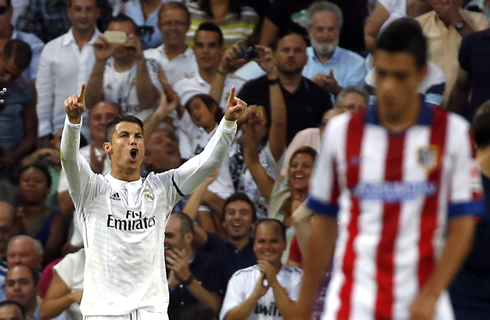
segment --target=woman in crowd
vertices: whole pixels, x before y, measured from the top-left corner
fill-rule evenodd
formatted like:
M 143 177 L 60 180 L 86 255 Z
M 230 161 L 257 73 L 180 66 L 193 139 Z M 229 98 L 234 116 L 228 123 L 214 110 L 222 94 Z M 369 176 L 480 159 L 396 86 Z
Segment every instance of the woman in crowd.
M 52 181 L 48 169 L 44 166 L 38 164 L 34 164 L 25 167 L 20 170 L 17 192 L 18 198 L 17 209 L 17 213 L 22 222 L 25 233 L 41 242 L 44 248 L 44 256 L 43 265 L 46 265 L 58 257 L 62 246 L 66 240 L 67 230 L 64 219 L 56 212 L 51 210 L 45 205 L 45 201 L 50 191 Z
M 260 19 L 254 9 L 245 6 L 241 6 L 241 0 L 200 0 L 200 1 L 187 4 L 191 15 L 191 24 L 189 32 L 187 34 L 187 42 L 192 43 L 196 30 L 202 22 L 214 22 L 223 30 L 225 48 L 241 40 L 246 44 L 251 37 L 256 34 L 256 28 Z M 251 41 L 251 45 L 258 41 Z

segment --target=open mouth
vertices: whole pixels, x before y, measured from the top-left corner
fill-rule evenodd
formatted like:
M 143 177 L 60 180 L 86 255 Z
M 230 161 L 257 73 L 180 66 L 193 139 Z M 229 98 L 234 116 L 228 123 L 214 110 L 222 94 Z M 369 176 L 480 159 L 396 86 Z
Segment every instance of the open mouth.
M 135 160 L 137 156 L 139 151 L 137 151 L 139 150 L 134 148 L 130 150 L 130 155 L 131 159 Z

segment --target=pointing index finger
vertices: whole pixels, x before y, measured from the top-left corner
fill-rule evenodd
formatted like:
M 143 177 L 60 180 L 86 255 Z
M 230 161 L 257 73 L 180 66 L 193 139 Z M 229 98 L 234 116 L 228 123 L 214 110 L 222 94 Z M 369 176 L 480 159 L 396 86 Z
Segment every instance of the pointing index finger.
M 78 103 L 83 103 L 85 102 L 85 98 L 86 86 L 85 84 L 82 84 L 81 90 L 79 95 L 78 98 Z
M 235 86 L 232 86 L 230 94 L 228 99 L 228 103 L 232 103 L 230 104 L 234 105 L 235 97 Z

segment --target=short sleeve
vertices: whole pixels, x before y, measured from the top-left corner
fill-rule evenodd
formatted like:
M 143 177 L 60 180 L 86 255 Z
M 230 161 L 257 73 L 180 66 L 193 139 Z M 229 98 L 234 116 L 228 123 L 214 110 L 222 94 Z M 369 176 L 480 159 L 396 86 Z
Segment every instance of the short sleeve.
M 329 216 L 336 217 L 338 212 L 339 206 L 338 207 L 339 188 L 336 164 L 335 146 L 334 144 L 338 139 L 338 132 L 336 132 L 338 126 L 334 126 L 333 121 L 329 121 L 325 130 L 322 146 L 315 168 L 310 185 L 310 194 L 307 203 L 308 208 L 318 213 Z
M 481 179 L 475 158 L 475 153 L 473 145 L 473 139 L 467 123 L 464 123 L 464 129 L 450 130 L 449 134 L 452 141 L 459 141 L 453 142 L 454 166 L 451 175 L 450 196 L 448 210 L 448 214 L 449 218 L 464 215 L 471 215 L 480 216 L 485 210 L 483 200 L 482 186 Z M 453 119 L 449 122 L 463 121 L 462 119 Z
M 219 317 L 220 320 L 224 320 L 228 312 L 242 303 L 246 299 L 244 290 L 243 289 L 253 284 L 244 283 L 243 278 L 239 274 L 241 270 L 240 270 L 232 276 L 228 283 L 226 294 L 224 299 Z

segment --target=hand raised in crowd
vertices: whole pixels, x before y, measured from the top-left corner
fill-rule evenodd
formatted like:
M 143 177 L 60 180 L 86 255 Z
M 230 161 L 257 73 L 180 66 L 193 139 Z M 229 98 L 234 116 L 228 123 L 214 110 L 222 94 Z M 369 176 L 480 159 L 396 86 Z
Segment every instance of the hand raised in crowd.
M 188 261 L 184 258 L 184 250 L 172 249 L 174 250 L 167 250 L 166 253 L 167 268 L 172 271 L 173 271 L 175 276 L 180 282 L 185 281 L 191 277 L 192 273 L 190 272 L 189 265 Z
M 168 115 L 174 111 L 180 103 L 180 99 L 178 95 L 178 94 L 173 91 L 170 93 L 174 96 L 170 99 L 168 98 L 165 92 L 165 90 L 162 90 L 160 96 L 160 101 L 158 106 L 155 112 L 161 116 L 162 118 Z
M 262 106 L 252 105 L 247 108 L 239 118 L 239 124 L 242 131 L 241 135 L 237 141 L 243 148 L 248 147 L 255 147 L 259 144 L 262 137 L 260 133 L 260 129 L 266 124 L 267 118 L 265 110 Z
M 342 88 L 338 83 L 335 78 L 333 71 L 334 70 L 330 70 L 329 74 L 321 73 L 318 74 L 312 78 L 312 81 L 330 93 L 337 95 L 342 89 Z
M 129 35 L 127 40 L 124 44 L 129 51 L 133 56 L 133 58 L 137 61 L 139 61 L 144 60 L 144 56 L 140 39 L 139 39 L 136 35 L 133 34 Z
M 242 100 L 238 98 L 235 97 L 235 93 L 236 89 L 233 85 L 228 99 L 224 118 L 229 121 L 237 121 L 241 113 L 247 108 L 247 104 Z
M 271 48 L 259 45 L 256 46 L 258 53 L 258 58 L 256 59 L 255 60 L 264 71 L 270 76 L 278 76 L 278 73 L 276 67 L 276 60 L 275 60 L 273 52 Z
M 105 61 L 111 57 L 116 47 L 116 46 L 110 43 L 104 35 L 100 35 L 98 39 L 93 44 L 95 55 L 97 61 Z
M 239 57 L 241 51 L 240 46 L 244 41 L 240 40 L 228 48 L 223 55 L 218 69 L 221 73 L 225 74 L 237 69 L 239 67 L 247 62 L 247 60 Z
M 436 12 L 438 16 L 442 21 L 448 25 L 452 25 L 458 22 L 464 20 L 459 10 L 461 5 L 458 1 L 452 0 L 447 1 L 434 3 L 433 8 L 435 12 Z
M 261 275 L 258 280 L 254 289 L 253 294 L 254 295 L 256 299 L 258 299 L 265 295 L 269 289 L 270 286 L 268 285 L 264 285 L 265 275 L 264 273 L 261 273 Z
M 80 123 L 81 117 L 86 110 L 85 99 L 85 95 L 86 87 L 84 83 L 81 88 L 80 95 L 74 95 L 68 98 L 64 102 L 64 107 L 67 114 L 70 122 L 76 124 Z

